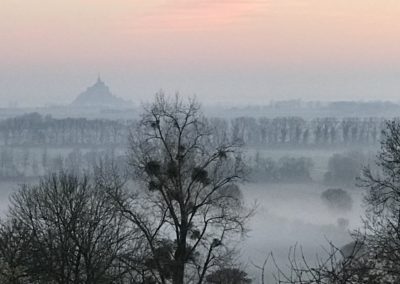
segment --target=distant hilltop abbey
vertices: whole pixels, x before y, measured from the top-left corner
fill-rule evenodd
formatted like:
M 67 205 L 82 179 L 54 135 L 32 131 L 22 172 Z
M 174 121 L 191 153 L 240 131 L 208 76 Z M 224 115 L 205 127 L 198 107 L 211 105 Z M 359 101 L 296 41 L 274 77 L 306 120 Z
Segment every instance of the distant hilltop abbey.
M 99 75 L 97 81 L 94 85 L 89 87 L 82 93 L 72 102 L 71 106 L 76 107 L 80 107 L 113 108 L 121 108 L 129 106 L 130 102 L 126 101 L 121 98 L 115 96 L 110 92 L 109 88 L 102 80 Z

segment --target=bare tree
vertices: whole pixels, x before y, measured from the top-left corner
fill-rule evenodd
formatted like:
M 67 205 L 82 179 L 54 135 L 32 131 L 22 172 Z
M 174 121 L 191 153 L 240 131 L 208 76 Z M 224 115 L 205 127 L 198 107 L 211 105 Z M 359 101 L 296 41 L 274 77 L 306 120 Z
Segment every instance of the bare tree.
M 400 124 L 398 120 L 395 120 L 386 122 L 386 130 L 382 133 L 381 150 L 377 158 L 377 169 L 366 168 L 361 179 L 361 186 L 365 187 L 368 191 L 365 199 L 367 207 L 367 214 L 365 219 L 365 223 L 367 231 L 367 240 L 369 247 L 374 253 L 377 263 L 377 272 L 396 283 L 400 280 Z
M 29 257 L 27 253 L 30 246 L 31 234 L 24 225 L 14 219 L 10 219 L 1 224 L 0 231 L 0 282 L 13 284 L 26 283 L 26 281 L 29 277 L 28 272 L 28 268 L 24 265 Z
M 52 175 L 42 180 L 38 186 L 24 186 L 11 197 L 10 219 L 20 228 L 17 232 L 21 240 L 26 239 L 28 245 L 21 243 L 26 246 L 23 253 L 28 257 L 21 260 L 29 279 L 29 283 L 85 283 L 89 284 L 100 283 L 114 283 L 118 280 L 121 284 L 129 268 L 124 263 L 127 258 L 135 252 L 135 233 L 129 229 L 123 216 L 114 206 L 114 202 L 109 197 L 109 193 L 99 186 L 87 176 L 78 176 L 74 174 L 62 173 Z M 7 235 L 2 234 L 3 240 Z M 118 190 L 117 186 L 111 190 Z
M 185 102 L 178 96 L 171 99 L 159 93 L 152 105 L 145 108 L 145 112 L 130 136 L 129 162 L 139 189 L 126 195 L 115 196 L 116 201 L 127 218 L 140 229 L 146 240 L 150 255 L 146 261 L 150 269 L 149 278 L 156 283 L 204 283 L 207 275 L 230 250 L 228 245 L 233 236 L 245 233 L 246 221 L 253 212 L 244 207 L 239 188 L 237 184 L 244 175 L 244 164 L 240 156 L 239 145 L 228 141 L 227 135 L 217 133 L 200 112 L 200 107 L 194 98 Z
M 283 268 L 278 266 L 274 258 L 273 254 L 270 255 L 277 270 L 274 276 L 277 284 L 370 284 L 387 283 L 381 281 L 373 272 L 373 262 L 369 257 L 368 252 L 365 248 L 364 237 L 357 235 L 355 241 L 342 248 L 339 248 L 330 242 L 328 247 L 324 249 L 324 255 L 316 257 L 314 261 L 307 259 L 304 254 L 302 248 L 297 245 L 290 249 L 288 256 L 288 267 Z M 265 270 L 265 263 L 261 270 Z

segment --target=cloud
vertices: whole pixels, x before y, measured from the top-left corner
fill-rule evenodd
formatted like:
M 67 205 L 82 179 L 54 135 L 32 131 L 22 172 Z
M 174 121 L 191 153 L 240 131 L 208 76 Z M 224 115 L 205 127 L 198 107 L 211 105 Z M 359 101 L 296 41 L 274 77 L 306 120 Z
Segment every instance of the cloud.
M 239 24 L 243 21 L 253 16 L 255 17 L 261 13 L 268 5 L 269 1 L 252 0 L 221 0 L 217 1 L 209 0 L 191 0 L 187 1 L 181 0 L 175 0 L 159 5 L 146 13 L 139 22 L 142 28 L 180 31 L 195 30 L 217 30 L 223 26 Z

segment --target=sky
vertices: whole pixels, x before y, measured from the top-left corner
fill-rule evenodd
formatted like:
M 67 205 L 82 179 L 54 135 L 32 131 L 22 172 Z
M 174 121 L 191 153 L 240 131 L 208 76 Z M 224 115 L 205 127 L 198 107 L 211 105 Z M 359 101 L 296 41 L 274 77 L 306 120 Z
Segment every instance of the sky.
M 308 100 L 400 100 L 400 0 L 165 0 L 0 0 L 0 107 L 16 103 L 20 106 L 33 106 L 70 103 L 78 94 L 94 83 L 99 73 L 114 94 L 137 103 L 147 100 L 161 89 L 168 93 L 178 92 L 184 95 L 195 95 L 205 103 L 231 104 L 236 105 L 267 103 L 271 100 L 299 99 Z

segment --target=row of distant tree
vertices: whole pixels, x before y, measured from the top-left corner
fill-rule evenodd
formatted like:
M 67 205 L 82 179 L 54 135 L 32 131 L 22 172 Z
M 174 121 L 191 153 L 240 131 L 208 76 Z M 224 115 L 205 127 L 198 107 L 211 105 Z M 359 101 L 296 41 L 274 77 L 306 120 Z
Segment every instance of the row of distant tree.
M 250 180 L 256 182 L 278 183 L 305 182 L 310 182 L 313 180 L 312 173 L 314 166 L 314 162 L 312 158 L 308 157 L 298 157 L 284 156 L 278 159 L 274 159 L 269 157 L 263 157 L 258 153 L 250 159 L 249 163 L 251 167 Z M 362 153 L 353 151 L 353 152 L 336 153 L 329 158 L 327 168 L 323 176 L 321 177 L 324 183 L 328 185 L 354 186 L 357 178 L 361 175 L 363 167 L 367 164 L 367 157 Z
M 118 151 L 113 148 L 107 148 L 95 150 L 88 150 L 77 148 L 60 152 L 49 151 L 45 148 L 41 149 L 29 148 L 16 148 L 0 146 L 0 177 L 4 179 L 13 180 L 19 180 L 25 178 L 35 178 L 43 175 L 50 171 L 59 171 L 63 169 L 93 173 L 93 170 L 100 161 L 112 161 L 119 164 L 119 168 L 123 171 L 126 166 L 126 158 L 122 155 L 122 151 Z M 314 168 L 314 162 L 312 158 L 308 157 L 295 157 L 286 155 L 278 159 L 261 156 L 259 152 L 254 155 L 246 157 L 250 171 L 248 177 L 250 181 L 257 182 L 277 183 L 298 182 L 313 182 L 312 172 Z M 366 164 L 367 160 L 364 154 L 355 151 L 334 154 L 329 158 L 326 171 L 322 179 L 328 185 L 354 185 L 356 179 L 361 173 L 362 167 Z
M 351 145 L 357 144 L 374 145 L 379 143 L 384 125 L 384 120 L 379 118 L 316 118 L 309 121 L 299 117 L 256 118 L 252 117 L 240 117 L 232 119 L 214 118 L 210 119 L 213 125 L 221 129 L 233 140 L 242 142 L 248 145 L 258 145 L 279 146 L 283 145 L 298 146 L 310 146 Z M 84 145 L 89 146 L 102 145 L 126 146 L 129 129 L 136 123 L 132 121 L 74 118 L 57 119 L 50 116 L 43 116 L 37 113 L 33 113 L 4 120 L 0 122 L 0 145 L 42 145 L 57 146 Z
M 384 127 L 384 120 L 377 118 L 345 118 L 341 119 L 329 117 L 323 118 L 318 118 L 308 121 L 298 117 L 259 118 L 245 117 L 236 118 L 229 122 L 230 133 L 234 139 L 238 139 L 249 145 L 288 145 L 292 146 L 305 145 L 320 146 L 339 145 L 362 144 L 370 145 L 378 143 L 380 139 L 382 130 Z
M 37 113 L 32 113 L 16 117 L 7 119 L 0 122 L 0 143 L 4 145 L 46 145 L 59 146 L 86 145 L 90 146 L 95 145 L 126 145 L 128 128 L 131 126 L 131 122 L 123 122 L 115 120 L 107 120 L 97 119 L 91 120 L 84 118 L 69 118 L 57 119 L 50 116 L 43 116 Z
M 0 178 L 10 180 L 20 180 L 26 178 L 36 178 L 44 175 L 50 171 L 56 171 L 65 170 L 78 172 L 82 171 L 88 174 L 93 172 L 96 165 L 101 161 L 111 161 L 122 165 L 124 162 L 119 152 L 112 148 L 97 149 L 85 150 L 77 148 L 56 152 L 47 150 L 46 148 L 40 149 L 24 147 L 25 148 L 5 147 L 0 147 Z

